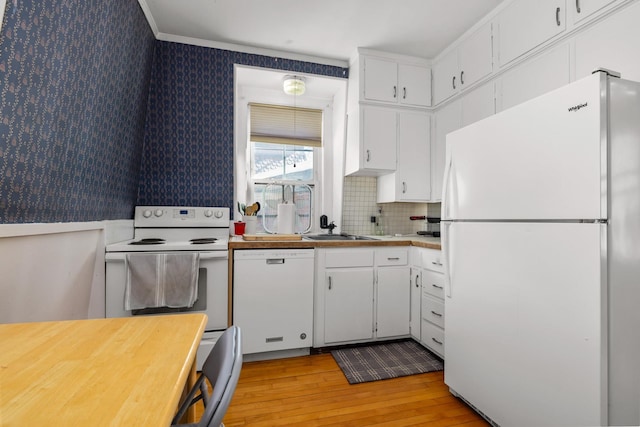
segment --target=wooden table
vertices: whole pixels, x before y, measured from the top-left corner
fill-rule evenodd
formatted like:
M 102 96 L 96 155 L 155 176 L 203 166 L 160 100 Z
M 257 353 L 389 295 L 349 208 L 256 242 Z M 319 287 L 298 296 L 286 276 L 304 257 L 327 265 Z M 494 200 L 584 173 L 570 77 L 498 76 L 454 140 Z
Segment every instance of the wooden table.
M 182 314 L 174 315 L 12 324 L 0 324 L 0 426 L 168 426 L 176 410 L 185 387 L 195 376 L 195 361 L 197 350 L 207 319 L 205 314 Z

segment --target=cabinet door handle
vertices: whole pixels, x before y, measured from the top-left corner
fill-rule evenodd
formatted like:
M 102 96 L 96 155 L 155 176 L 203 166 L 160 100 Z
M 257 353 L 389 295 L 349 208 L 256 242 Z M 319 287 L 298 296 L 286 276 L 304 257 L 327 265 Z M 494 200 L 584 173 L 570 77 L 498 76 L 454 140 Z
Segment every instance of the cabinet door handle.
M 394 85 L 393 88 L 393 97 L 394 99 L 397 98 L 397 86 Z
M 266 264 L 270 265 L 273 264 L 283 264 L 285 263 L 285 259 L 283 258 L 279 258 L 277 259 L 266 259 Z
M 370 150 L 366 150 L 366 161 L 369 162 L 371 157 L 371 155 Z
M 460 84 L 463 85 L 464 85 L 464 71 L 461 71 L 460 76 Z
M 406 182 L 403 182 L 402 185 L 402 192 L 403 194 L 406 193 L 407 189 L 407 185 Z
M 432 337 L 431 340 L 432 338 L 432 342 L 433 341 L 440 345 L 443 345 L 443 343 L 435 338 Z
M 331 290 L 332 288 L 332 278 L 330 275 L 328 278 L 328 289 Z
M 441 289 L 439 290 L 443 289 L 443 287 L 435 284 L 432 284 L 432 288 L 433 287 L 437 289 Z
M 557 7 L 556 10 L 556 22 L 557 26 L 559 26 L 561 25 L 560 18 L 560 7 Z
M 419 275 L 416 275 L 415 278 L 415 283 L 416 287 L 419 287 L 418 281 Z
M 456 88 L 456 84 L 455 82 L 456 80 L 456 76 L 453 76 L 452 81 L 452 87 L 455 91 Z
M 406 99 L 407 92 L 406 87 L 403 87 L 403 99 Z
M 444 316 L 440 313 L 438 313 L 432 310 L 431 313 L 435 316 L 440 317 Z
M 575 3 L 576 7 L 576 11 L 578 14 L 581 13 L 580 0 L 576 0 Z

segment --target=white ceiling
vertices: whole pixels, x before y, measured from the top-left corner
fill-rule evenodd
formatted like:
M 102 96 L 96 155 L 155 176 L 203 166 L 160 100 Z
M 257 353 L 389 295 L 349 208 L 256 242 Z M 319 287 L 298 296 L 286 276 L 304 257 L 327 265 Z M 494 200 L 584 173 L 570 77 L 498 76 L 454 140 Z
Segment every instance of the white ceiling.
M 263 54 L 273 51 L 294 54 L 282 56 L 294 59 L 323 58 L 328 60 L 318 62 L 339 65 L 346 63 L 357 47 L 372 49 L 430 59 L 434 57 L 495 7 L 504 0 L 139 0 L 148 20 L 158 39 Z

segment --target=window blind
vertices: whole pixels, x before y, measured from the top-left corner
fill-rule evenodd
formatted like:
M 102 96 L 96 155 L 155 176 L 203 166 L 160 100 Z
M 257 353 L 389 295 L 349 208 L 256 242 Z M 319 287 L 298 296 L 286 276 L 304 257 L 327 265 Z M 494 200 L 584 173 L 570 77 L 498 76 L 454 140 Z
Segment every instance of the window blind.
M 316 147 L 322 147 L 322 110 L 285 106 L 250 103 L 250 141 L 267 143 L 297 145 Z

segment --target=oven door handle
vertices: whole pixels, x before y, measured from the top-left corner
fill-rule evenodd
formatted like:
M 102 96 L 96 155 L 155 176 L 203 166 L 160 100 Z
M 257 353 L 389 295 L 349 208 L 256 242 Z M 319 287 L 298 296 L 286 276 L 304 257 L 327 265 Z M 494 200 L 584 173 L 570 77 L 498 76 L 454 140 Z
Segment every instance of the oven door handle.
M 220 259 L 228 259 L 228 251 L 224 250 L 219 251 L 215 251 L 203 252 L 199 253 L 199 260 Z M 109 253 L 109 252 L 105 254 L 105 261 L 109 262 L 112 261 L 124 261 L 127 253 L 117 252 Z M 131 253 L 150 253 L 148 252 L 128 252 Z M 175 251 L 171 253 L 176 253 Z

